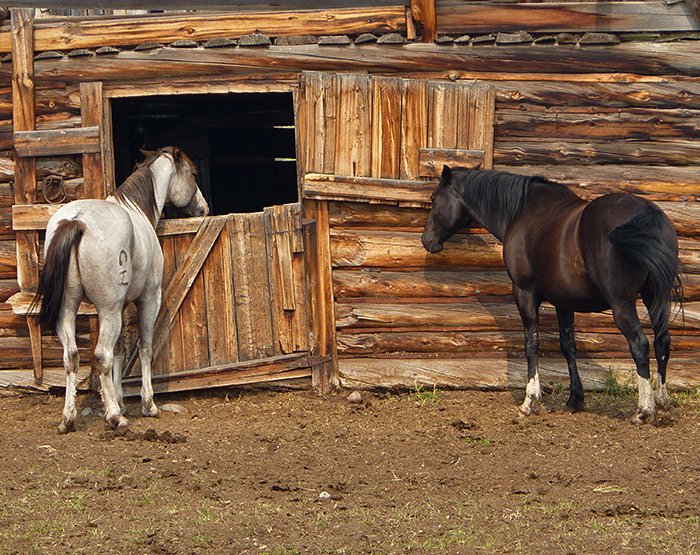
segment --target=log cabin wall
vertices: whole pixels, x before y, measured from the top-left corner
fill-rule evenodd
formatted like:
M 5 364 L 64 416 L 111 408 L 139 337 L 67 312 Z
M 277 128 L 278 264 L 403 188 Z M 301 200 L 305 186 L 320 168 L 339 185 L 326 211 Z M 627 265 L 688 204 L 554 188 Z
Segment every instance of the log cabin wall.
M 308 215 L 326 217 L 332 289 L 326 315 L 332 322 L 328 349 L 337 353 L 336 379 L 347 385 L 412 386 L 415 381 L 441 385 L 500 387 L 522 384 L 525 376 L 520 320 L 510 298 L 510 284 L 502 268 L 498 243 L 479 229 L 464 230 L 437 257 L 424 253 L 419 238 L 431 184 L 430 163 L 437 164 L 446 153 L 423 152 L 423 170 L 408 174 L 400 152 L 405 140 L 393 114 L 405 114 L 405 92 L 391 94 L 391 88 L 425 87 L 426 109 L 415 114 L 426 121 L 426 141 L 413 155 L 420 165 L 421 147 L 470 151 L 458 100 L 449 100 L 452 91 L 475 85 L 493 90 L 492 161 L 494 169 L 538 174 L 567 183 L 588 199 L 605 192 L 624 190 L 641 194 L 659 203 L 674 222 L 681 238 L 681 257 L 687 273 L 685 323 L 675 320 L 670 380 L 676 387 L 699 383 L 694 353 L 700 338 L 696 302 L 700 301 L 698 253 L 700 180 L 698 115 L 700 111 L 700 27 L 691 14 L 696 2 L 513 3 L 430 0 L 320 9 L 290 10 L 282 13 L 158 14 L 123 17 L 34 21 L 34 81 L 37 130 L 81 128 L 81 82 L 102 82 L 108 95 L 121 96 L 203 90 L 213 93 L 235 90 L 290 90 L 304 70 L 346 74 L 332 83 L 356 91 L 326 110 L 342 131 L 332 157 L 317 167 L 312 157 L 299 173 L 317 175 L 305 181 L 327 195 L 302 199 Z M 18 291 L 15 234 L 10 207 L 15 204 L 11 40 L 10 24 L 0 25 L 0 331 L 1 369 L 31 368 L 33 360 L 26 318 L 14 314 L 5 300 Z M 577 316 L 580 364 L 586 387 L 600 387 L 609 371 L 629 372 L 632 361 L 608 314 Z M 85 197 L 81 155 L 39 157 L 36 164 L 37 194 L 40 202 L 44 177 L 62 177 L 68 200 Z M 552 309 L 543 308 L 544 381 L 566 381 L 566 368 L 558 349 Z M 329 186 L 322 175 L 382 178 L 372 200 L 330 196 L 343 183 Z M 45 366 L 61 365 L 61 348 L 53 338 L 42 337 Z M 95 329 L 82 320 L 80 346 L 85 361 Z M 456 102 L 446 125 L 430 123 L 444 103 Z M 388 91 L 375 89 L 361 74 L 385 75 Z M 311 127 L 298 132 L 303 152 L 312 142 Z M 370 191 L 371 182 L 355 181 L 348 185 Z M 369 124 L 367 137 L 347 132 Z M 453 144 L 442 142 L 456 132 Z M 363 87 L 370 103 L 362 104 Z

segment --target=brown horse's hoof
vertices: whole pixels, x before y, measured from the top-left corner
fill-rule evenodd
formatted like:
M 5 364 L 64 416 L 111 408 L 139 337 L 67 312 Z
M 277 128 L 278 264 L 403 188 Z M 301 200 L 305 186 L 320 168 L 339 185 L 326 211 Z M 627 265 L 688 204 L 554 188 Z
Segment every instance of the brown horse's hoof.
M 632 423 L 638 426 L 655 422 L 655 414 L 644 411 L 637 411 L 637 412 L 632 419 Z
M 573 413 L 586 411 L 585 410 L 584 400 L 581 398 L 574 398 L 570 397 L 567 401 L 565 405 L 569 411 Z

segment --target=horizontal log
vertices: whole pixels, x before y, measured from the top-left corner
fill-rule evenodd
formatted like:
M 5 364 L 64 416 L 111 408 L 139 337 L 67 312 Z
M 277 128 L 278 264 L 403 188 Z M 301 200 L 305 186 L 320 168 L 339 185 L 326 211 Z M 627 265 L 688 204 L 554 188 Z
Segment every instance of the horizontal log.
M 14 133 L 14 146 L 18 156 L 23 157 L 48 156 L 55 155 L 78 154 L 100 152 L 100 140 L 99 127 L 86 127 L 84 128 L 34 131 L 19 131 Z
M 483 272 L 436 270 L 403 271 L 365 270 L 352 270 L 336 269 L 333 273 L 333 283 L 334 297 L 340 302 L 355 302 L 355 299 L 394 299 L 438 298 L 448 297 L 457 300 L 461 298 L 472 298 L 492 302 L 493 297 L 503 296 L 503 302 L 512 302 L 512 286 L 510 278 L 505 271 Z M 700 275 L 696 274 L 683 274 L 684 298 L 687 302 L 700 300 Z
M 476 169 L 480 167 L 484 160 L 485 152 L 482 150 L 420 148 L 419 155 L 419 175 L 422 177 L 439 177 L 444 165 L 464 167 L 472 169 Z
M 453 356 L 470 353 L 480 357 L 498 357 L 504 354 L 524 356 L 525 351 L 522 331 L 483 332 L 455 332 L 451 331 L 433 332 L 424 331 L 418 332 L 344 333 L 337 333 L 338 354 L 345 357 L 369 357 L 401 353 L 446 354 Z M 585 357 L 589 355 L 609 354 L 613 353 L 629 355 L 629 346 L 624 336 L 618 332 L 606 333 L 582 332 L 576 334 L 576 344 L 578 356 Z M 542 356 L 560 355 L 559 331 L 546 331 L 539 334 L 539 345 Z M 682 352 L 695 351 L 700 347 L 700 335 L 674 335 L 672 343 L 672 351 L 680 353 L 674 356 L 683 356 Z
M 45 230 L 49 220 L 61 207 L 61 204 L 21 204 L 23 205 L 12 205 L 12 211 L 13 229 L 16 231 L 36 231 Z M 161 220 L 156 231 L 159 236 L 177 235 L 186 234 L 193 234 L 197 232 L 205 218 L 199 217 L 192 218 L 177 218 Z
M 591 199 L 601 194 L 617 192 L 625 192 L 643 196 L 651 200 L 666 201 L 684 201 L 690 199 L 700 199 L 700 166 L 671 167 L 645 166 L 615 164 L 596 166 L 585 166 L 560 164 L 530 165 L 497 164 L 494 169 L 498 170 L 529 175 L 540 175 L 569 186 L 581 197 Z
M 429 201 L 429 197 L 435 187 L 435 183 L 422 181 L 389 179 L 370 177 L 357 177 L 310 173 L 305 175 L 303 189 L 303 197 L 308 199 L 333 200 L 345 200 L 361 202 L 377 202 L 390 204 L 405 203 L 414 203 L 423 204 Z
M 554 107 L 565 109 L 587 109 L 596 113 L 604 108 L 608 109 L 621 108 L 700 109 L 700 83 L 689 81 L 661 83 L 606 83 L 602 82 L 590 83 L 564 81 L 554 82 L 538 81 L 534 79 L 530 81 L 502 82 L 494 82 L 496 94 L 496 113 L 503 109 L 535 106 L 547 108 Z
M 685 3 L 669 5 L 665 3 L 630 1 L 519 3 L 507 4 L 446 0 L 437 3 L 437 15 L 439 30 L 444 33 L 481 33 L 514 31 L 559 32 L 565 31 L 578 32 L 593 31 L 597 32 L 664 31 L 700 31 L 700 26 Z
M 380 231 L 362 231 L 331 229 L 331 261 L 334 268 L 347 267 L 403 268 L 498 269 L 503 268 L 502 246 L 491 234 L 456 234 L 446 241 L 444 250 L 436 254 L 429 254 L 422 246 L 420 232 Z M 696 241 L 688 239 L 679 240 L 679 259 L 687 273 L 700 274 L 700 244 Z
M 518 138 L 537 138 L 546 137 L 551 140 L 557 139 L 604 140 L 643 140 L 648 141 L 671 140 L 688 140 L 700 138 L 700 110 L 686 110 L 618 110 L 614 113 L 593 113 L 569 112 L 557 109 L 543 111 L 501 110 L 496 112 L 495 125 L 495 135 L 498 139 L 507 140 Z
M 522 324 L 515 304 L 510 302 L 497 302 L 485 303 L 476 301 L 466 302 L 420 302 L 412 303 L 400 302 L 351 303 L 348 301 L 335 303 L 336 326 L 339 330 L 370 331 L 438 331 L 442 330 L 459 331 L 522 331 Z M 581 332 L 616 331 L 616 327 L 610 311 L 599 313 L 576 313 L 576 329 Z M 677 332 L 681 330 L 696 332 L 700 329 L 700 303 L 691 302 L 684 305 L 684 320 L 679 316 L 671 321 L 671 329 Z M 558 330 L 555 311 L 549 304 L 543 304 L 540 313 L 541 331 L 553 331 Z M 646 310 L 640 300 L 637 310 L 647 330 L 649 330 Z
M 65 49 L 94 48 L 106 45 L 120 46 L 135 45 L 148 41 L 167 43 L 182 39 L 201 41 L 216 38 L 237 38 L 243 35 L 259 32 L 273 37 L 303 33 L 310 35 L 341 34 L 359 34 L 365 32 L 382 32 L 403 31 L 406 26 L 405 8 L 401 5 L 337 9 L 295 10 L 282 10 L 255 12 L 245 11 L 211 14 L 203 13 L 157 14 L 148 15 L 77 20 L 73 19 L 44 22 L 37 20 L 34 26 L 34 51 Z M 8 53 L 10 49 L 10 39 L 0 34 L 0 53 Z
M 15 240 L 0 240 L 0 279 L 16 279 L 17 275 L 17 267 L 16 244 Z
M 343 267 L 417 268 L 431 268 L 462 267 L 490 269 L 503 267 L 501 246 L 492 235 L 455 235 L 446 242 L 446 248 L 439 254 L 430 254 L 422 247 L 420 233 L 388 231 L 372 231 L 360 232 L 333 229 L 331 233 L 331 262 L 334 268 Z
M 572 164 L 581 165 L 626 164 L 637 164 L 657 166 L 672 166 L 695 165 L 700 157 L 700 142 L 681 141 L 675 142 L 577 142 L 573 141 L 559 142 L 554 147 L 548 138 L 541 140 L 496 140 L 494 147 L 494 164 Z
M 0 182 L 5 182 L 9 181 L 14 180 L 14 176 L 15 166 L 14 160 L 4 156 L 0 156 Z
M 176 78 L 223 77 L 263 68 L 267 71 L 284 70 L 408 73 L 414 72 L 446 77 L 480 73 L 497 74 L 539 73 L 572 74 L 629 73 L 652 76 L 679 75 L 700 76 L 700 45 L 695 41 L 674 43 L 629 42 L 602 48 L 584 48 L 560 45 L 556 48 L 538 45 L 500 46 L 496 48 L 476 48 L 465 46 L 446 47 L 430 43 L 410 44 L 395 48 L 378 45 L 364 45 L 360 47 L 344 47 L 309 45 L 257 48 L 210 49 L 198 48 L 187 49 L 165 48 L 149 51 L 125 51 L 110 57 L 108 61 L 101 57 L 89 57 L 60 60 L 47 59 L 35 61 L 35 82 L 38 87 L 58 82 L 103 81 L 106 87 L 115 82 L 126 83 L 151 79 L 157 74 L 161 80 Z M 7 63 L 0 66 L 0 80 L 10 81 L 11 73 Z
M 472 358 L 458 359 L 433 358 L 355 359 L 339 359 L 339 369 L 341 384 L 349 388 L 393 388 L 398 387 L 414 389 L 417 384 L 449 388 L 508 389 L 525 387 L 527 379 L 526 362 L 520 357 L 509 357 L 497 360 Z M 585 390 L 604 390 L 611 374 L 618 383 L 636 385 L 636 374 L 631 359 L 626 356 L 604 359 L 578 359 L 578 368 Z M 700 385 L 700 363 L 693 357 L 672 359 L 669 367 L 668 386 L 673 389 L 688 389 Z M 565 361 L 559 358 L 541 358 L 540 363 L 540 380 L 545 387 L 557 384 L 568 385 L 568 370 Z M 651 366 L 655 369 L 655 361 L 651 360 Z
M 342 300 L 347 297 L 360 298 L 384 297 L 401 298 L 430 297 L 471 297 L 479 295 L 497 295 L 510 296 L 512 291 L 512 283 L 506 272 L 474 272 L 431 270 L 407 272 L 386 271 L 346 270 L 337 269 L 333 273 L 333 288 L 335 297 Z
M 24 316 L 31 315 L 38 315 L 40 307 L 38 306 L 32 306 L 34 298 L 34 294 L 29 292 L 17 292 L 8 299 L 7 303 L 12 306 L 13 313 Z M 92 303 L 87 300 L 81 302 L 78 311 L 78 315 L 97 315 L 96 309 Z
M 19 285 L 16 279 L 9 278 L 11 279 L 0 279 L 0 303 L 6 303 L 9 298 L 20 290 Z

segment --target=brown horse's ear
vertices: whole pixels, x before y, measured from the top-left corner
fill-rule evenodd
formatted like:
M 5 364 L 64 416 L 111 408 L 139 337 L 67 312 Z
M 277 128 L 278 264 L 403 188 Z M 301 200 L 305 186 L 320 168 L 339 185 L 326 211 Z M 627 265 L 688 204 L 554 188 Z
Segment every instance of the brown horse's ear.
M 157 154 L 157 151 L 152 151 L 143 149 L 139 149 L 142 154 L 146 159 Z
M 450 181 L 452 173 L 450 168 L 446 165 L 444 165 L 442 171 L 441 178 L 446 182 Z

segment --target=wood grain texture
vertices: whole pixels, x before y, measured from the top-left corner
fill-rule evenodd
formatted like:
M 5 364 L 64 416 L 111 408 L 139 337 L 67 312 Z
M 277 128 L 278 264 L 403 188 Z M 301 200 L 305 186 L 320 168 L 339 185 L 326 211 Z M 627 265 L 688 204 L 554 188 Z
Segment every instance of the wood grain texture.
M 371 130 L 372 100 L 370 93 L 370 77 L 365 75 L 341 74 L 338 83 L 338 115 L 335 145 L 335 173 L 342 175 L 357 176 L 371 176 L 371 156 L 372 134 Z
M 373 109 L 371 121 L 372 130 L 371 175 L 375 177 L 390 178 L 400 178 L 400 148 L 402 112 L 401 114 L 402 84 L 401 79 L 391 78 L 374 78 L 371 83 L 373 97 L 372 104 Z
M 373 360 L 369 359 L 346 359 L 339 361 L 341 385 L 351 388 L 390 388 L 394 387 L 415 388 L 417 383 L 440 387 L 462 388 L 497 389 L 524 388 L 527 376 L 526 362 L 521 356 L 496 360 L 472 358 L 452 359 L 418 359 L 401 358 Z M 604 359 L 581 359 L 577 364 L 585 390 L 602 390 L 611 374 L 620 383 L 635 383 L 636 375 L 631 358 L 619 357 Z M 696 385 L 700 367 L 694 357 L 674 359 L 670 363 L 667 383 L 671 389 L 687 389 Z M 540 380 L 546 387 L 558 384 L 568 385 L 568 371 L 564 359 L 540 359 Z
M 274 340 L 270 295 L 270 278 L 268 270 L 266 241 L 263 214 L 237 214 L 233 216 L 233 227 L 232 244 L 234 291 L 239 360 L 243 361 L 271 356 L 278 354 Z
M 405 80 L 403 84 L 402 103 L 400 173 L 400 179 L 417 179 L 420 175 L 419 148 L 427 146 L 427 128 L 428 122 L 427 101 L 427 82 L 417 80 Z
M 102 90 L 102 83 L 98 82 L 80 84 L 81 108 L 81 119 L 83 128 L 89 128 L 96 127 L 98 131 L 98 146 L 96 152 L 88 152 L 84 151 L 82 156 L 83 166 L 84 190 L 87 197 L 101 199 L 106 197 L 106 184 L 102 152 L 103 137 L 100 127 L 105 119 L 103 110 L 104 106 Z M 68 154 L 68 152 L 61 152 L 61 154 Z
M 522 30 L 542 32 L 574 32 L 689 31 L 700 31 L 700 24 L 692 17 L 690 8 L 682 3 L 670 5 L 663 3 L 631 1 L 589 2 L 555 2 L 499 4 L 448 0 L 437 3 L 437 19 L 441 33 L 482 33 L 518 31 Z
M 243 35 L 258 32 L 273 36 L 295 35 L 300 33 L 314 35 L 335 34 L 359 34 L 365 32 L 402 32 L 406 26 L 404 8 L 398 5 L 349 8 L 340 8 L 301 10 L 269 10 L 257 12 L 219 13 L 215 15 L 203 13 L 141 15 L 137 17 L 120 17 L 56 21 L 36 24 L 35 38 L 37 51 L 60 49 L 94 48 L 109 44 L 117 46 L 135 45 L 148 41 L 167 43 L 182 39 L 204 41 L 214 38 L 237 38 Z M 0 53 L 8 53 L 9 41 L 0 34 Z
M 423 42 L 434 42 L 437 36 L 438 26 L 436 4 L 436 0 L 411 0 L 411 13 L 414 19 L 421 24 L 422 28 L 421 37 Z
M 411 202 L 422 204 L 429 202 L 429 197 L 435 187 L 435 183 L 415 180 L 401 180 L 321 174 L 307 174 L 304 179 L 304 198 L 311 199 L 319 199 L 350 200 L 363 202 L 382 202 L 386 203 Z
M 71 154 L 100 153 L 100 142 L 99 127 L 86 127 L 84 128 L 34 131 L 15 131 L 14 135 L 15 147 L 18 156 L 24 157 L 49 156 Z
M 428 177 L 437 178 L 441 175 L 442 169 L 445 165 L 452 167 L 463 167 L 471 169 L 479 169 L 484 162 L 485 154 L 484 150 L 451 149 L 419 148 L 419 172 L 421 177 Z

